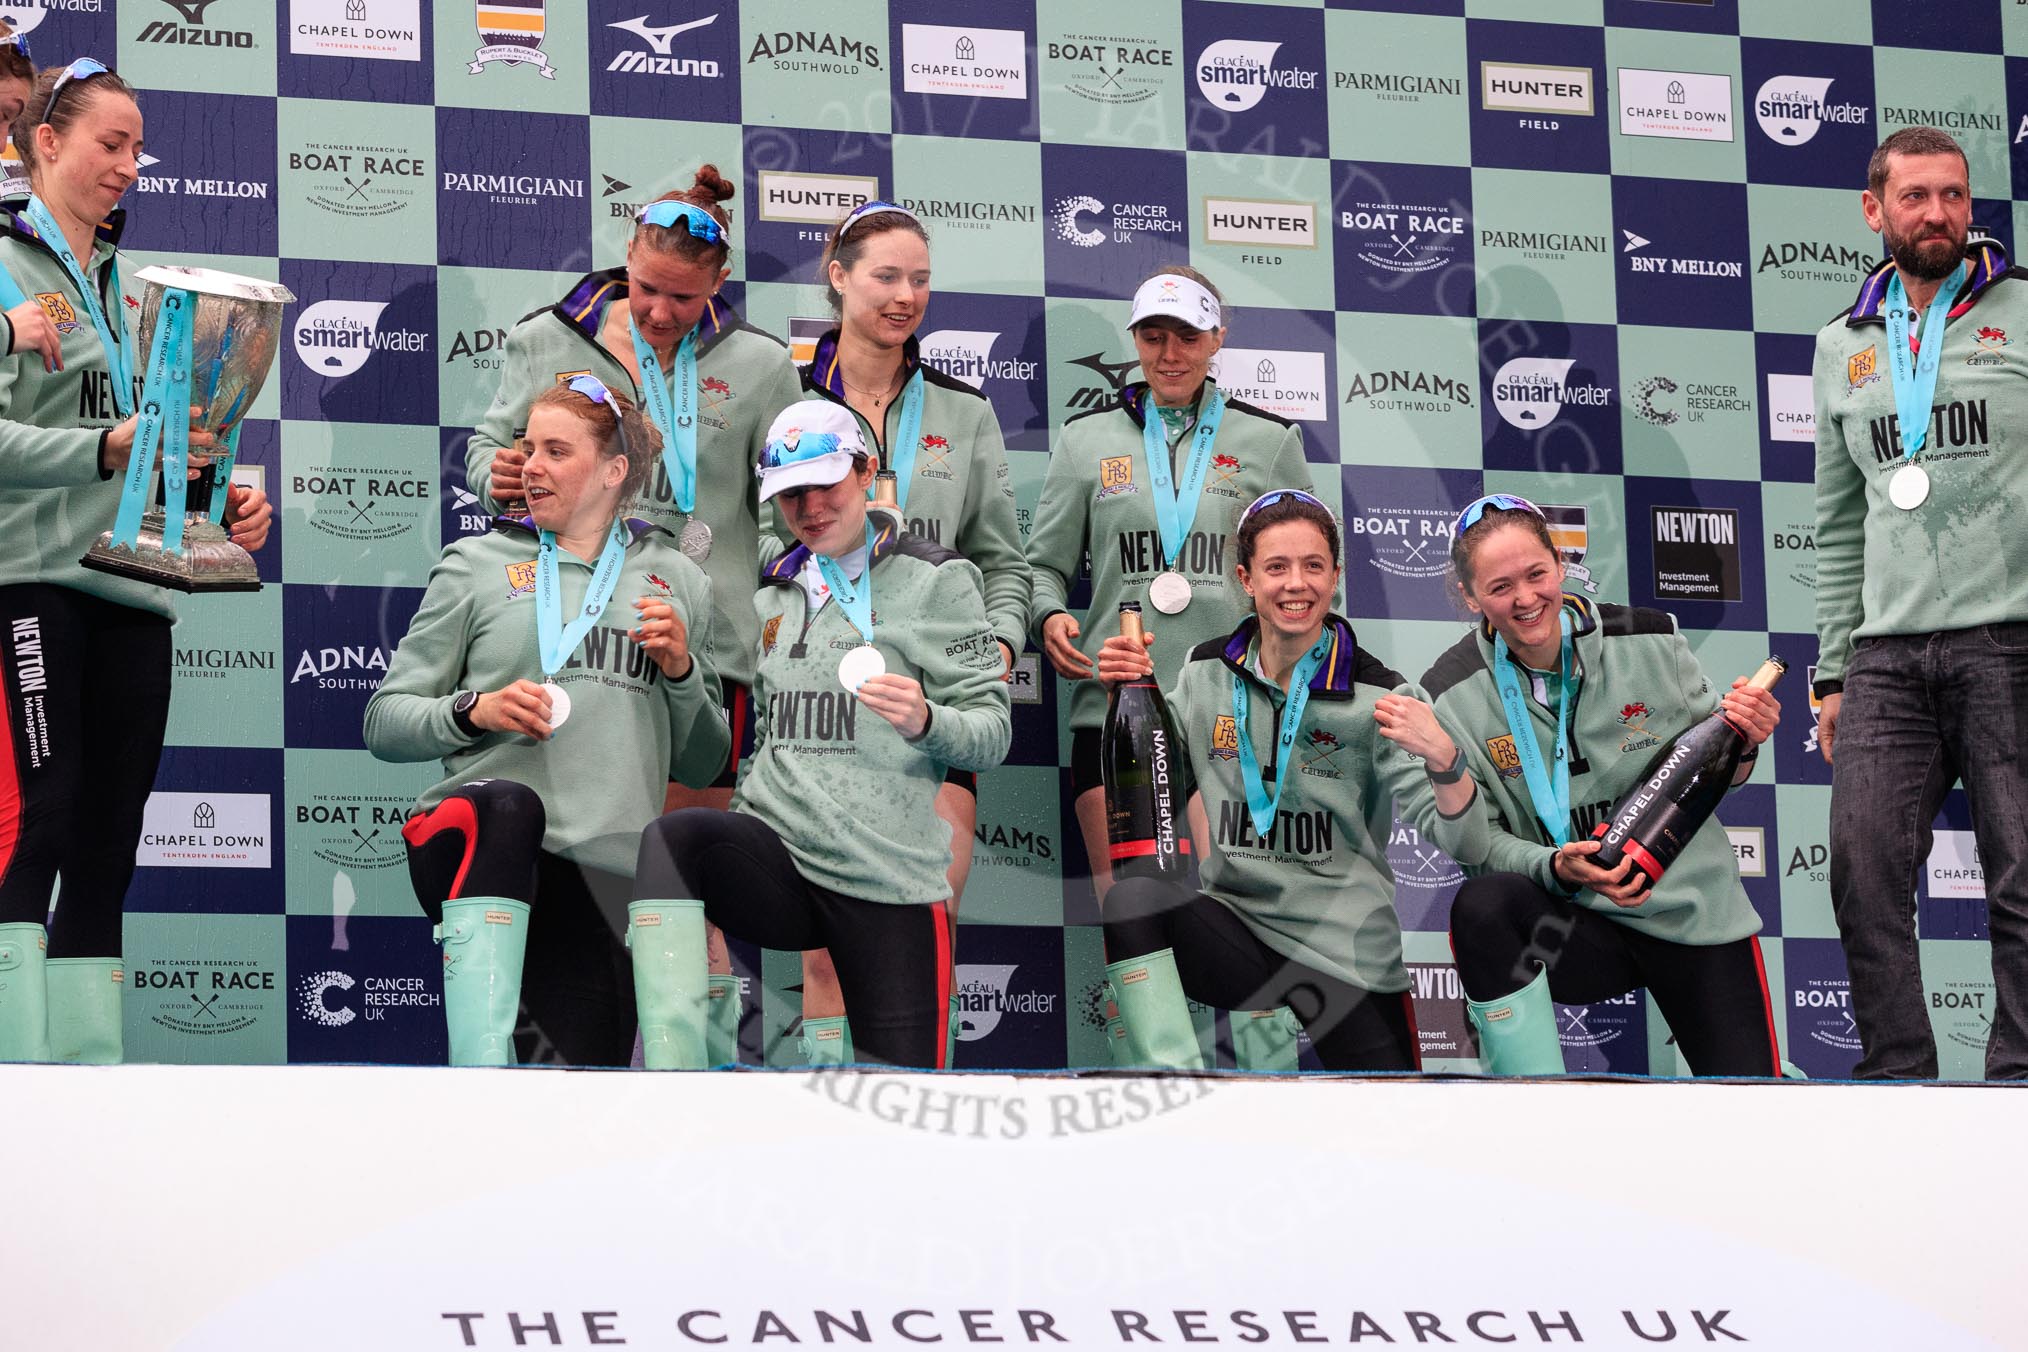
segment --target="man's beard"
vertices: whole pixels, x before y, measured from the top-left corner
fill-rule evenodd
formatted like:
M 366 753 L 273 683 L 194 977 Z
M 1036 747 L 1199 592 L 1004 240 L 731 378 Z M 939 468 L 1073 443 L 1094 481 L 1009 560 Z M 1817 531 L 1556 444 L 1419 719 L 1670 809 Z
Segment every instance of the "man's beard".
M 1905 275 L 1924 281 L 1940 281 L 1952 274 L 1965 257 L 1967 242 L 1964 237 L 1946 241 L 1941 237 L 1932 234 L 1919 241 L 1888 234 L 1887 239 L 1892 260 Z M 1941 250 L 1933 247 L 1940 242 L 1949 242 L 1950 248 Z

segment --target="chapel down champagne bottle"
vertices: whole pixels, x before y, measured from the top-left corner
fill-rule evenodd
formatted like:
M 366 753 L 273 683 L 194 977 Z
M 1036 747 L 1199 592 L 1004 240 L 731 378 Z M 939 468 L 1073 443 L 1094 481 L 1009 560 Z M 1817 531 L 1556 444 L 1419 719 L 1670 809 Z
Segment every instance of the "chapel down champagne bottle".
M 1602 869 L 1616 868 L 1624 857 L 1634 860 L 1633 872 L 1658 882 L 1697 830 L 1704 825 L 1727 790 L 1750 741 L 1721 708 L 1658 751 L 1646 768 L 1638 785 L 1615 804 L 1610 815 L 1593 831 L 1601 846 L 1591 861 Z M 1747 684 L 1770 691 L 1787 668 L 1782 658 L 1770 657 Z
M 1185 810 L 1182 748 L 1153 674 L 1145 678 L 1120 684 L 1111 691 L 1101 744 L 1101 763 L 1111 864 L 1116 877 L 1152 877 L 1183 884 L 1188 879 L 1190 842 Z M 1120 606 L 1121 633 L 1139 644 L 1143 634 L 1141 605 L 1124 601 Z

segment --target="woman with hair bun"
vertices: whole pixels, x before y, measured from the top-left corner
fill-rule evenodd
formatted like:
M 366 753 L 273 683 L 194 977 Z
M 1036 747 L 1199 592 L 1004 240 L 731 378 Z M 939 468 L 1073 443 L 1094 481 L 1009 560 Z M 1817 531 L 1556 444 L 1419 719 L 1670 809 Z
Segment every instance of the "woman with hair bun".
M 731 220 L 722 204 L 735 196 L 735 185 L 706 163 L 689 188 L 665 194 L 639 211 L 623 266 L 588 273 L 559 301 L 527 315 L 509 332 L 498 392 L 467 444 L 466 469 L 469 490 L 503 512 L 522 496 L 520 436 L 530 402 L 544 388 L 586 370 L 631 396 L 662 434 L 662 454 L 635 509 L 644 520 L 666 527 L 711 581 L 714 609 L 711 650 L 704 653 L 723 683 L 733 747 L 719 775 L 702 791 L 671 785 L 667 806 L 727 806 L 740 759 L 751 752 L 753 736 L 751 689 L 759 634 L 751 600 L 760 559 L 756 470 L 770 419 L 801 394 L 800 380 L 780 340 L 744 322 L 716 293 L 730 272 Z M 713 1058 L 720 1063 L 737 1060 L 738 989 L 720 984 L 715 1005 Z M 714 973 L 731 971 L 721 945 L 714 941 Z
M 1230 633 L 1199 643 L 1185 654 L 1169 707 L 1201 805 L 1190 814 L 1213 828 L 1200 842 L 1201 891 L 1144 876 L 1115 881 L 1103 902 L 1108 998 L 1116 1004 L 1115 1062 L 1139 1067 L 1200 1068 L 1202 1063 L 1186 997 L 1237 1011 L 1287 1006 L 1304 1025 L 1326 1070 L 1419 1069 L 1419 1052 L 1386 847 L 1395 810 L 1453 853 L 1482 851 L 1486 826 L 1470 779 L 1436 772 L 1456 755 L 1413 688 L 1358 644 L 1349 622 L 1329 610 L 1342 573 L 1340 532 L 1331 511 L 1307 490 L 1285 489 L 1266 492 L 1245 510 L 1234 535 L 1235 577 L 1252 610 Z M 1105 687 L 1154 675 L 1150 646 L 1175 642 L 1173 631 L 1150 626 L 1145 645 L 1115 633 L 1099 649 L 1095 669 Z
M 519 1003 L 551 1046 L 570 1064 L 627 1065 L 636 1027 L 630 962 L 621 943 L 639 831 L 661 812 L 668 779 L 707 784 L 723 765 L 730 740 L 715 675 L 704 658 L 713 622 L 710 585 L 665 527 L 625 515 L 652 475 L 657 431 L 629 402 L 592 375 L 543 389 L 532 401 L 518 474 L 529 512 L 448 546 L 363 722 L 366 746 L 383 761 L 442 760 L 445 777 L 423 794 L 404 832 L 415 891 L 445 948 L 445 1005 L 452 1065 L 512 1065 Z

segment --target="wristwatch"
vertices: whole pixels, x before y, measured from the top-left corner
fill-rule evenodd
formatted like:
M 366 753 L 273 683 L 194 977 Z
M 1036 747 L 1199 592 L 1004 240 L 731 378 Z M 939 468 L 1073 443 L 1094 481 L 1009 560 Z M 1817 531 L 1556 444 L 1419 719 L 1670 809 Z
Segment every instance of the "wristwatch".
M 1425 760 L 1426 774 L 1433 785 L 1447 785 L 1455 783 L 1463 778 L 1464 772 L 1462 748 L 1455 748 L 1453 759 L 1449 767 L 1440 771 Z
M 475 740 L 483 735 L 483 730 L 473 721 L 471 716 L 480 698 L 479 692 L 468 690 L 458 692 L 454 698 L 451 710 L 454 722 L 458 728 L 466 737 Z

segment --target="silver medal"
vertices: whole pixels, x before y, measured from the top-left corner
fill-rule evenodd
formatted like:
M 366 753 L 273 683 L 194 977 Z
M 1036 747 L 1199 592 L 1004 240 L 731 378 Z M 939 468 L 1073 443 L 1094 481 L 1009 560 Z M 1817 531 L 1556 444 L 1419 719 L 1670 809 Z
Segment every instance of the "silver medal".
M 840 662 L 838 676 L 843 689 L 856 694 L 864 683 L 871 678 L 885 673 L 886 665 L 882 653 L 875 647 L 869 644 L 863 644 L 848 651 Z
M 1930 491 L 1930 479 L 1923 467 L 1914 463 L 1906 463 L 1891 476 L 1888 487 L 1888 496 L 1893 505 L 1904 511 L 1912 511 L 1926 501 Z
M 1148 585 L 1148 598 L 1158 612 L 1168 615 L 1179 614 L 1187 608 L 1192 598 L 1192 588 L 1190 582 L 1176 571 L 1168 570 L 1157 574 Z
M 679 534 L 678 543 L 680 552 L 700 565 L 706 561 L 711 553 L 713 533 L 709 525 L 693 517 L 684 524 Z
M 571 701 L 569 695 L 558 685 L 552 681 L 543 683 L 542 689 L 551 704 L 550 729 L 552 734 L 567 721 L 571 712 Z

